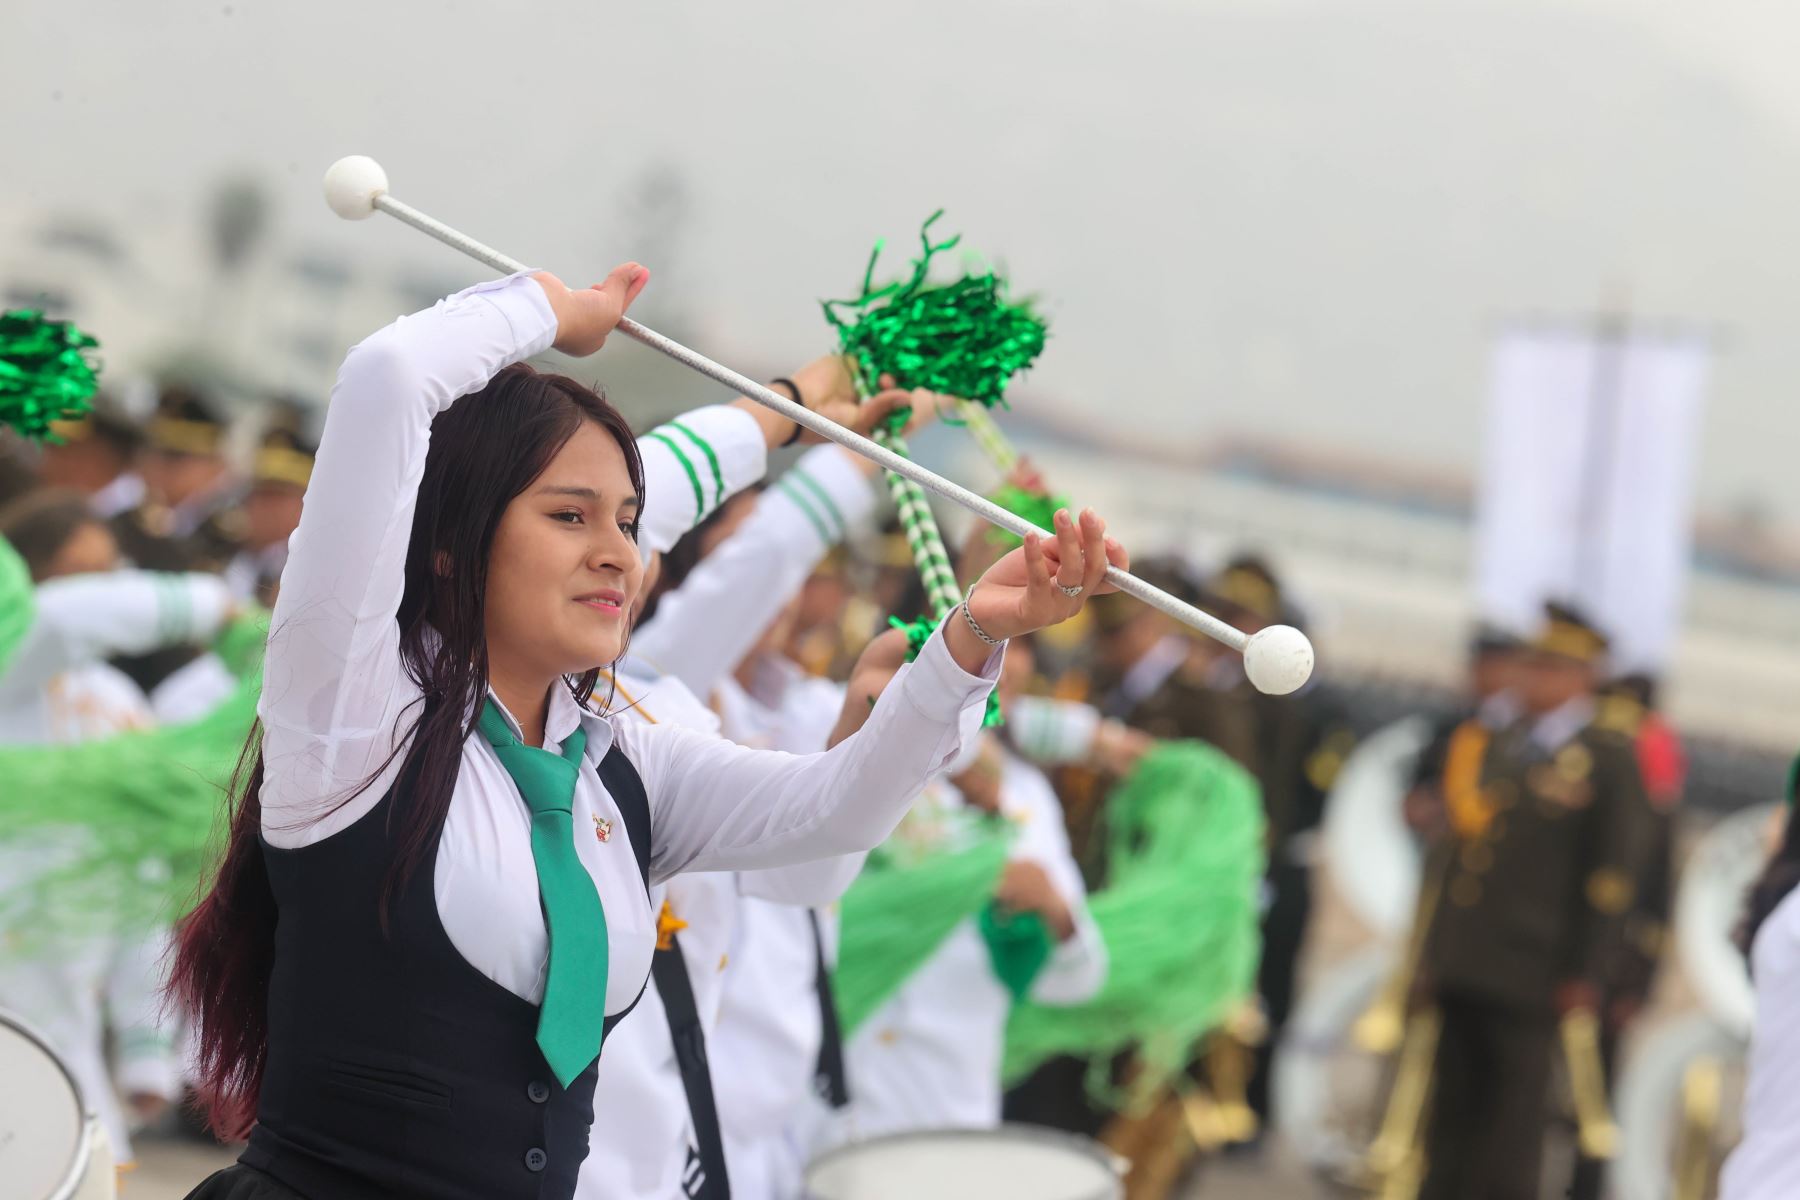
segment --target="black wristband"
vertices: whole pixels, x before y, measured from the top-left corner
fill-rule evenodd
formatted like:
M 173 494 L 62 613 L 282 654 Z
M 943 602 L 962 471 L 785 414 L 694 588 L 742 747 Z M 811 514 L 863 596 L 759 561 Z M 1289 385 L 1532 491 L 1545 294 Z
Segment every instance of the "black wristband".
M 791 379 L 780 377 L 771 380 L 769 386 L 773 388 L 779 387 L 788 390 L 794 403 L 804 408 L 806 405 L 796 384 Z M 796 423 L 795 429 L 788 439 L 782 443 L 782 448 L 790 447 L 798 442 L 805 428 Z

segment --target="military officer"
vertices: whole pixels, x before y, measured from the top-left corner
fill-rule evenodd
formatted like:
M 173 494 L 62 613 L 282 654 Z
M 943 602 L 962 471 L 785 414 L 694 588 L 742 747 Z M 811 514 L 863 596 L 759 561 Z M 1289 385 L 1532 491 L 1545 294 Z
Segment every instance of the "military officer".
M 1427 1169 L 1421 1200 L 1533 1200 L 1538 1194 L 1547 1094 L 1558 1043 L 1558 1017 L 1579 1009 L 1596 1012 L 1627 970 L 1627 923 L 1647 849 L 1647 803 L 1632 736 L 1596 700 L 1607 648 L 1606 638 L 1577 611 L 1554 603 L 1520 664 L 1518 696 L 1524 714 L 1481 747 L 1475 791 L 1449 797 L 1453 837 L 1420 966 L 1420 985 L 1441 1019 L 1426 1140 Z

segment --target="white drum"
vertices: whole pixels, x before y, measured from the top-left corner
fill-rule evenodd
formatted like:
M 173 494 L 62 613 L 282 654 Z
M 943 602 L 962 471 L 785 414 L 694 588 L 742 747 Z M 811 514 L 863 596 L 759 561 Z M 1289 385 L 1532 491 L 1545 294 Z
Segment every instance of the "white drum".
M 1431 723 L 1423 717 L 1411 716 L 1392 723 L 1360 742 L 1341 769 L 1325 805 L 1322 836 L 1324 857 L 1336 889 L 1359 920 L 1381 937 L 1403 944 L 1410 931 L 1418 895 L 1422 865 L 1417 840 L 1406 824 L 1403 804 L 1415 764 L 1431 738 Z
M 1309 983 L 1287 1025 L 1273 1065 L 1274 1126 L 1284 1142 L 1304 1164 L 1326 1177 L 1339 1178 L 1361 1162 L 1379 1125 L 1387 1088 L 1387 1061 L 1358 1048 L 1350 1031 L 1379 996 L 1399 966 L 1397 950 L 1378 942 L 1318 972 Z
M 0 1148 L 0 1200 L 109 1200 L 117 1195 L 116 1174 L 103 1131 L 86 1107 L 75 1079 L 41 1035 L 14 1015 L 0 1010 Z
M 1009 1124 L 992 1129 L 929 1130 L 890 1135 L 839 1146 L 818 1158 L 806 1169 L 806 1200 L 1121 1200 L 1124 1194 L 1119 1160 L 1099 1144 L 1075 1135 L 1034 1126 Z
M 1778 802 L 1746 808 L 1722 819 L 1697 842 L 1682 872 L 1673 913 L 1673 938 L 1686 980 L 1697 992 L 1701 1004 L 1719 1025 L 1745 1042 L 1749 1039 L 1754 1013 L 1754 993 L 1744 955 L 1735 942 L 1735 930 L 1742 919 L 1746 896 L 1776 846 L 1784 805 Z

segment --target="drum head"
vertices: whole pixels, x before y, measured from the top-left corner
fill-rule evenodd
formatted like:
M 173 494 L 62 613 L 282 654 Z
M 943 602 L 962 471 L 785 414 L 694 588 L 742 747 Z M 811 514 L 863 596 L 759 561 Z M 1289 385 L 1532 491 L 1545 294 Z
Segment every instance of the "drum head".
M 1408 717 L 1380 729 L 1359 744 L 1342 767 L 1326 803 L 1323 822 L 1323 849 L 1336 889 L 1359 920 L 1381 936 L 1401 941 L 1408 935 L 1416 908 L 1422 860 L 1415 837 L 1406 825 L 1403 804 L 1415 763 L 1430 739 L 1431 726 L 1423 717 Z
M 1733 937 L 1743 914 L 1745 897 L 1771 852 L 1768 836 L 1783 807 L 1778 803 L 1746 808 L 1719 821 L 1695 846 L 1680 877 L 1673 920 L 1674 941 L 1688 982 L 1693 986 L 1703 1007 L 1720 1025 L 1740 1039 L 1749 1039 L 1754 1013 L 1754 992 L 1745 960 Z
M 60 1200 L 72 1192 L 89 1151 L 90 1133 L 78 1087 L 73 1078 L 41 1036 L 11 1014 L 0 1012 L 0 1131 L 0 1195 Z
M 1110 1154 L 1096 1143 L 1070 1134 L 1031 1126 L 1007 1125 L 996 1129 L 925 1131 L 886 1136 L 842 1146 L 820 1157 L 807 1169 L 806 1184 L 807 1200 L 1118 1200 L 1124 1193 Z

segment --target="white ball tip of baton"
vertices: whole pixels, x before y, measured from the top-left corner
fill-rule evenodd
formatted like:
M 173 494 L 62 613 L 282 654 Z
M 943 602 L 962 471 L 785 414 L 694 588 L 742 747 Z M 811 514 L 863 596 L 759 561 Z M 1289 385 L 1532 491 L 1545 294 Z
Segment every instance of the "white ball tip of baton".
M 327 203 L 339 217 L 349 220 L 361 220 L 375 213 L 375 200 L 388 191 L 388 179 L 382 167 L 373 159 L 361 154 L 340 158 L 326 172 L 323 183 Z
M 1246 674 L 1259 692 L 1271 695 L 1284 695 L 1294 692 L 1310 678 L 1314 664 L 1314 650 L 1306 635 L 1292 626 L 1280 625 L 1265 628 L 1252 635 L 1245 646 L 1244 655 Z

